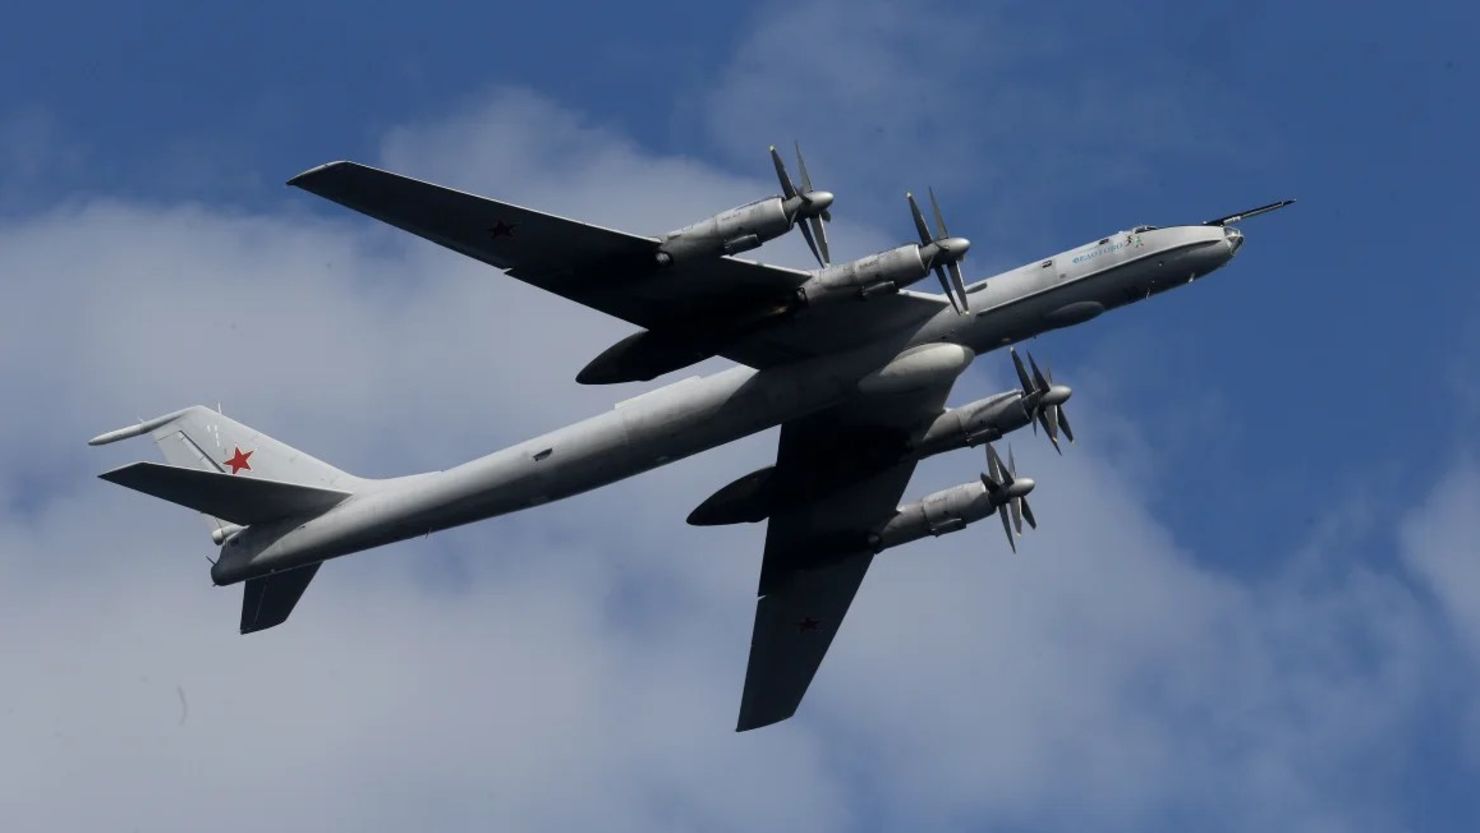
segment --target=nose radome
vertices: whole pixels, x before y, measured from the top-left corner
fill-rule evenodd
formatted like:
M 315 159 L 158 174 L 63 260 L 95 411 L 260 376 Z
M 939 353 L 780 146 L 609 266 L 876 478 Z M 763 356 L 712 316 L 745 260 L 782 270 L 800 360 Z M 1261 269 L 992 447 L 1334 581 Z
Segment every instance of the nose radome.
M 1244 241 L 1242 232 L 1238 229 L 1232 226 L 1227 226 L 1225 229 L 1225 237 L 1230 246 L 1230 256 L 1237 253 Z

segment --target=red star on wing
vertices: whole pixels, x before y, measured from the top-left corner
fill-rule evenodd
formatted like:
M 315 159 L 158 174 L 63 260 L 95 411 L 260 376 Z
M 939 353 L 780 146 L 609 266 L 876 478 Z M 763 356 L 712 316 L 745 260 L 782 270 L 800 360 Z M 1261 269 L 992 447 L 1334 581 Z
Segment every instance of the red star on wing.
M 821 623 L 820 621 L 808 615 L 796 623 L 798 630 L 802 632 L 817 630 Z
M 240 448 L 234 446 L 234 455 L 223 463 L 230 467 L 233 475 L 237 474 L 241 469 L 251 470 L 249 459 L 255 451 L 248 451 L 244 453 Z

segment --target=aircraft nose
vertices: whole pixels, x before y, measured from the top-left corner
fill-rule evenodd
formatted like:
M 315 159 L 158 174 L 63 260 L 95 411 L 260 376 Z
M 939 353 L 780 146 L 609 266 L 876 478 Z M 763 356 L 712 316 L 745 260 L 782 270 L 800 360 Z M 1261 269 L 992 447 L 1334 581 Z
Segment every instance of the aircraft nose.
M 1235 255 L 1244 242 L 1242 231 L 1232 226 L 1226 226 L 1224 230 L 1225 232 L 1225 238 L 1229 245 L 1230 249 L 1229 253 L 1230 257 Z

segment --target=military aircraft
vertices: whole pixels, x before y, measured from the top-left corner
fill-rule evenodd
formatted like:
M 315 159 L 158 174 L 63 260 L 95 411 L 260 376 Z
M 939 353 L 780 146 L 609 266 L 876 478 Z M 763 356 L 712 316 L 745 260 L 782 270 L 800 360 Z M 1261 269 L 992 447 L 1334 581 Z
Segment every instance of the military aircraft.
M 1198 224 L 1161 228 L 1138 226 L 970 284 L 960 266 L 971 242 L 951 234 L 932 191 L 933 230 L 912 195 L 906 198 L 918 241 L 846 263 L 831 264 L 826 230 L 834 194 L 814 188 L 798 147 L 799 188 L 772 147 L 781 193 L 655 238 L 625 233 L 481 197 L 350 162 L 333 162 L 296 175 L 289 184 L 369 215 L 641 328 L 593 359 L 575 378 L 587 384 L 648 380 L 718 355 L 739 365 L 706 377 L 687 378 L 617 404 L 612 410 L 447 470 L 376 480 L 355 477 L 205 407 L 193 406 L 93 438 L 94 446 L 150 433 L 169 464 L 138 462 L 104 473 L 101 478 L 202 512 L 220 549 L 210 573 L 216 585 L 243 583 L 242 634 L 283 623 L 325 560 L 582 493 L 779 424 L 776 462 L 720 488 L 687 518 L 696 525 L 768 521 L 750 654 L 737 728 L 740 732 L 784 720 L 794 714 L 876 553 L 926 536 L 948 534 L 996 513 L 1012 545 L 1024 522 L 1037 527 L 1026 497 L 1035 485 L 989 443 L 1031 423 L 1055 445 L 1074 436 L 1062 407 L 1072 392 L 1012 352 L 1019 388 L 953 408 L 944 407 L 952 386 L 975 356 L 1192 282 L 1229 262 L 1244 243 L 1237 222 L 1290 204 L 1290 199 Z M 986 444 L 986 470 L 977 480 L 899 505 L 917 462 L 928 455 Z M 808 271 L 766 265 L 734 256 L 798 227 L 820 266 Z M 908 289 L 934 273 L 944 296 Z

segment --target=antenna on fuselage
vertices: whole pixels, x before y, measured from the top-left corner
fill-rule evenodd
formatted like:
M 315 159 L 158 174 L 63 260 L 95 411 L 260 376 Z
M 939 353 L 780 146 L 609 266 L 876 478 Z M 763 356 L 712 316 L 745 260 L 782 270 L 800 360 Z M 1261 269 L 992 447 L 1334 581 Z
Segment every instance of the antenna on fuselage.
M 1203 225 L 1212 226 L 1226 226 L 1238 223 L 1243 220 L 1271 212 L 1295 203 L 1296 199 L 1285 199 L 1276 202 L 1204 222 Z

